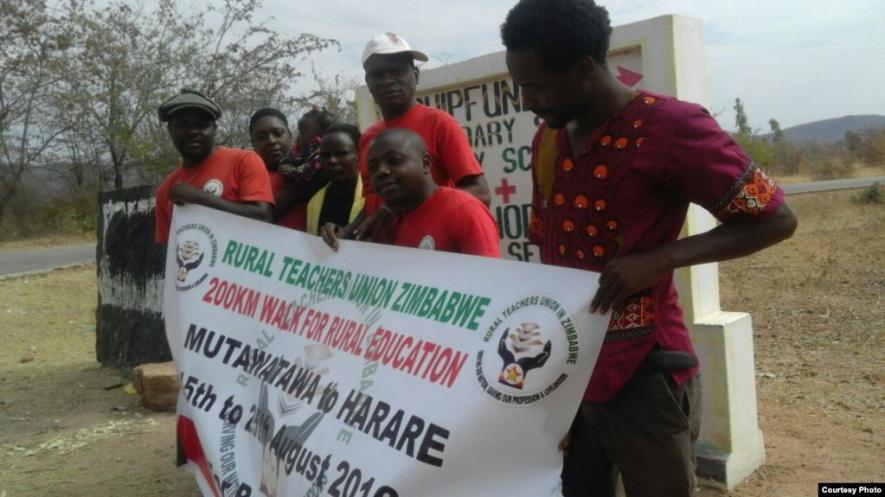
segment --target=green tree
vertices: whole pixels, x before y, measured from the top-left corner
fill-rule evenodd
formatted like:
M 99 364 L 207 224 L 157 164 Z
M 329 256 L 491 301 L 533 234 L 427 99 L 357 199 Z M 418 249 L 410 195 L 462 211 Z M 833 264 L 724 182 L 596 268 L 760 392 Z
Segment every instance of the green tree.
M 770 171 L 786 175 L 794 175 L 798 173 L 799 165 L 801 161 L 798 152 L 792 144 L 787 141 L 777 119 L 772 118 L 768 121 L 772 132 L 771 144 L 773 149 L 773 164 Z
M 261 0 L 229 0 L 193 11 L 187 10 L 175 0 L 160 0 L 147 7 L 120 0 L 112 0 L 100 7 L 93 3 L 70 0 L 63 15 L 72 27 L 75 49 L 65 69 L 65 81 L 56 105 L 68 110 L 68 123 L 73 124 L 70 140 L 99 150 L 78 150 L 78 156 L 98 157 L 102 177 L 113 177 L 114 188 L 122 188 L 126 172 L 134 167 L 146 180 L 157 180 L 178 158 L 156 116 L 156 107 L 183 87 L 198 89 L 217 101 L 223 110 L 218 136 L 219 142 L 237 146 L 248 144 L 246 124 L 249 113 L 259 106 L 294 100 L 286 95 L 290 87 L 301 74 L 296 68 L 308 54 L 336 45 L 335 41 L 308 34 L 287 37 L 254 20 L 254 14 L 261 6 Z M 210 15 L 220 17 L 221 23 L 214 28 L 207 20 Z
M 338 122 L 357 124 L 357 112 L 355 98 L 355 91 L 360 83 L 355 79 L 346 79 L 342 74 L 337 74 L 333 77 L 326 77 L 319 73 L 312 64 L 312 73 L 315 86 L 313 90 L 296 99 L 296 104 L 303 109 L 316 108 L 324 109 L 334 115 Z
M 857 161 L 865 161 L 866 136 L 859 132 L 849 130 L 845 132 L 842 142 L 850 158 Z
M 732 135 L 734 139 L 738 144 L 747 154 L 756 165 L 764 170 L 775 174 L 779 172 L 778 164 L 774 149 L 769 141 L 763 137 L 756 136 L 750 126 L 746 112 L 740 98 L 736 98 L 734 108 L 736 113 L 735 120 L 738 131 Z
M 766 139 L 749 134 L 737 133 L 732 135 L 735 140 L 757 166 L 772 174 L 777 174 L 781 173 L 780 169 L 777 162 L 774 148 Z
M 187 32 L 174 15 L 173 5 L 168 1 L 160 1 L 153 16 L 122 3 L 113 3 L 99 9 L 88 3 L 70 1 L 64 14 L 69 21 L 75 46 L 65 68 L 65 79 L 56 102 L 59 107 L 68 109 L 67 122 L 73 127 L 68 139 L 72 161 L 85 156 L 98 159 L 99 177 L 112 177 L 115 188 L 122 188 L 124 172 L 132 163 L 139 141 L 138 133 L 147 120 L 154 116 L 156 102 L 186 79 L 179 62 L 187 62 L 190 47 L 180 45 L 176 41 Z M 165 27 L 157 24 L 169 20 Z
M 862 157 L 867 166 L 885 168 L 885 129 L 879 129 L 871 129 L 864 131 L 863 136 L 862 153 Z
M 224 110 L 221 139 L 230 144 L 244 146 L 249 144 L 247 125 L 250 116 L 257 108 L 270 105 L 282 108 L 289 108 L 297 104 L 297 99 L 289 93 L 295 81 L 305 76 L 301 69 L 307 65 L 309 55 L 327 49 L 340 47 L 337 41 L 305 32 L 289 38 L 253 20 L 262 0 L 226 0 L 219 13 L 224 21 L 217 29 L 202 28 L 201 44 L 212 48 L 201 53 L 193 66 L 192 77 L 198 86 L 219 103 Z
M 772 142 L 776 144 L 785 142 L 785 138 L 782 130 L 779 123 L 776 119 L 773 118 L 769 120 L 769 124 L 772 132 Z
M 57 111 L 49 105 L 59 78 L 59 64 L 68 48 L 68 41 L 60 24 L 51 17 L 44 2 L 24 0 L 0 0 L 0 222 L 4 219 L 11 202 L 22 193 L 23 182 L 28 172 L 53 160 L 53 142 L 66 128 L 58 118 Z
M 734 107 L 735 113 L 735 123 L 739 134 L 746 135 L 752 135 L 752 130 L 745 110 L 740 98 L 736 98 Z

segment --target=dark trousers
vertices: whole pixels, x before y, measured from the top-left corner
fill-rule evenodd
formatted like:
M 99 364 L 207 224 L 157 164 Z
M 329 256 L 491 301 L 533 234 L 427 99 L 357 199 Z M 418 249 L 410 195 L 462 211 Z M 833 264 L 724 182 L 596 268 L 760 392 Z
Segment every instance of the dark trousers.
M 564 497 L 611 497 L 615 495 L 618 471 L 621 475 L 627 497 L 690 497 L 696 488 L 695 467 L 695 446 L 700 426 L 700 377 L 693 378 L 677 386 L 668 372 L 638 372 L 611 400 L 599 403 L 583 402 L 572 426 L 569 447 L 565 457 L 562 477 Z

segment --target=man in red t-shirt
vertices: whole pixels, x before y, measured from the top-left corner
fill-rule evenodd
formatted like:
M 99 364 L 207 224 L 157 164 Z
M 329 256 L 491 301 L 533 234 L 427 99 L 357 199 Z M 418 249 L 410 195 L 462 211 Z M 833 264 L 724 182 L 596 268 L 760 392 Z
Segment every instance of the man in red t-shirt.
M 489 206 L 490 192 L 481 168 L 458 122 L 445 112 L 418 104 L 416 98 L 416 86 L 418 79 L 418 71 L 413 61 L 427 61 L 427 55 L 412 49 L 404 39 L 393 33 L 386 33 L 374 37 L 366 46 L 362 58 L 367 86 L 382 114 L 382 120 L 369 127 L 362 135 L 359 146 L 361 158 L 360 165 L 366 201 L 365 214 L 369 220 L 357 232 L 358 239 L 364 237 L 375 220 L 376 213 L 380 216 L 379 223 L 383 224 L 384 211 L 378 212 L 383 201 L 372 188 L 366 159 L 368 147 L 380 132 L 389 128 L 403 128 L 412 130 L 422 138 L 432 159 L 431 175 L 436 184 L 463 190 L 470 193 Z
M 700 106 L 622 86 L 605 67 L 611 29 L 607 11 L 590 0 L 521 0 L 509 13 L 501 29 L 509 72 L 520 90 L 524 105 L 545 120 L 533 140 L 532 163 L 534 195 L 530 237 L 540 246 L 542 263 L 601 272 L 598 291 L 591 304 L 590 312 L 613 312 L 605 340 L 568 440 L 563 472 L 564 496 L 614 495 L 613 466 L 620 470 L 627 496 L 689 496 L 695 492 L 694 444 L 699 433 L 699 397 L 696 359 L 678 302 L 672 274 L 675 268 L 745 256 L 790 237 L 797 226 L 796 219 L 783 200 L 783 191 L 768 178 Z M 711 211 L 723 224 L 705 233 L 678 239 L 690 201 Z
M 260 220 L 270 221 L 273 198 L 269 177 L 262 159 L 254 152 L 217 146 L 215 142 L 216 121 L 222 112 L 216 103 L 193 90 L 182 90 L 180 94 L 165 102 L 159 109 L 160 121 L 168 123 L 167 128 L 174 146 L 182 156 L 182 164 L 169 174 L 156 190 L 155 224 L 156 228 L 155 242 L 165 244 L 168 240 L 173 203 L 193 203 Z
M 419 135 L 409 130 L 393 128 L 381 131 L 369 147 L 367 162 L 373 186 L 383 201 L 383 209 L 389 212 L 390 220 L 375 240 L 393 245 L 492 257 L 500 257 L 497 227 L 487 207 L 472 195 L 458 189 L 437 185 L 431 177 L 432 159 Z M 323 226 L 322 234 L 324 239 L 333 249 L 337 249 L 336 234 L 340 235 L 341 229 L 330 223 Z

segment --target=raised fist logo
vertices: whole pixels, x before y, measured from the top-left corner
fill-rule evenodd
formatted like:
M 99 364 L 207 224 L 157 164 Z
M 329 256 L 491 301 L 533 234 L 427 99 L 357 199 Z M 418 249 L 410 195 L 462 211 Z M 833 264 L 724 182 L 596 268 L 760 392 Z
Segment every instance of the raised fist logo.
M 176 254 L 176 258 L 178 266 L 177 276 L 178 282 L 184 282 L 187 277 L 189 271 L 199 266 L 203 259 L 204 254 L 200 247 L 199 243 L 195 241 L 189 240 L 178 244 Z
M 499 342 L 498 353 L 504 363 L 499 376 L 499 383 L 522 390 L 526 376 L 529 370 L 543 367 L 551 353 L 551 340 L 543 341 L 540 328 L 536 323 L 528 322 L 521 324 L 514 332 L 510 333 L 510 328 L 505 329 Z

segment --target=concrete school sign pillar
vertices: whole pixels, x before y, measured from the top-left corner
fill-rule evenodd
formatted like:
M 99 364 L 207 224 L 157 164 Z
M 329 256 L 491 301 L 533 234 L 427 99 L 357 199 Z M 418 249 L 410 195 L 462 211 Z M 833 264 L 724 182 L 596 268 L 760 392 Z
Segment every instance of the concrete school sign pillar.
M 535 116 L 521 105 L 518 89 L 509 78 L 502 51 L 458 63 L 421 72 L 418 99 L 426 105 L 443 109 L 460 122 L 484 170 L 493 195 L 491 210 L 499 223 L 502 255 L 512 259 L 536 262 L 540 259 L 536 247 L 528 243 L 526 235 L 531 198 L 530 145 L 537 123 Z M 757 422 L 756 398 L 751 319 L 747 313 L 723 312 L 719 306 L 718 265 L 706 264 L 678 271 L 676 276 L 682 304 L 702 365 L 703 415 L 698 471 L 700 475 L 718 480 L 731 489 L 764 462 L 763 438 Z M 628 86 L 647 89 L 705 105 L 709 102 L 700 20 L 670 15 L 614 28 L 608 57 L 609 67 L 618 79 Z M 692 204 L 682 235 L 704 232 L 715 226 L 715 219 L 702 209 Z M 360 125 L 363 130 L 380 117 L 366 87 L 356 90 Z

